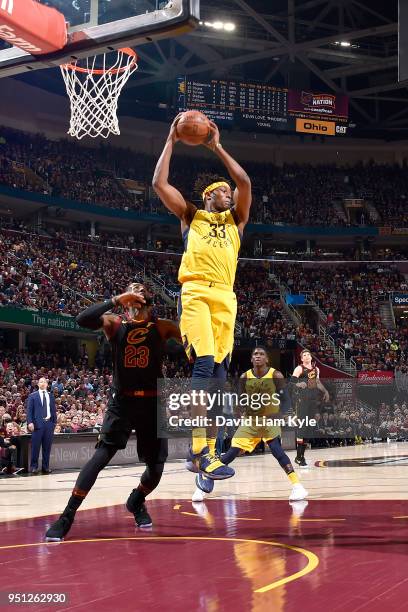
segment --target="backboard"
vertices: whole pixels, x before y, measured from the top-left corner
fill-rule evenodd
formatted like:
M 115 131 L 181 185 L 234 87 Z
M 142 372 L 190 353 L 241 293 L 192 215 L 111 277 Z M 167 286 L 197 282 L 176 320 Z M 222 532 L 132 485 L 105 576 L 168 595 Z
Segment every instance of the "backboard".
M 68 41 L 66 46 L 59 51 L 46 55 L 34 56 L 18 48 L 2 42 L 0 49 L 0 78 L 28 71 L 57 66 L 75 59 L 107 52 L 124 47 L 131 47 L 163 38 L 172 37 L 191 30 L 199 23 L 199 0 L 40 0 L 40 3 L 56 9 L 63 13 L 68 24 Z

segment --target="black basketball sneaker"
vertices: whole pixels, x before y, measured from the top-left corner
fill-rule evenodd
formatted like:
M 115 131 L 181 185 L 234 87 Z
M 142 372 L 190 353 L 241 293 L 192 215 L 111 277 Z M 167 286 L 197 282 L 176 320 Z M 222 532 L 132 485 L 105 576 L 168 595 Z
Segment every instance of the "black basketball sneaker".
M 45 535 L 46 541 L 56 541 L 54 542 L 62 541 L 67 533 L 68 533 L 71 527 L 75 517 L 75 511 L 65 510 L 59 518 L 47 531 Z
M 139 493 L 135 488 L 130 495 L 126 503 L 126 509 L 134 515 L 136 526 L 142 529 L 152 527 L 152 519 L 147 511 L 145 503 L 140 503 L 140 500 L 137 500 Z

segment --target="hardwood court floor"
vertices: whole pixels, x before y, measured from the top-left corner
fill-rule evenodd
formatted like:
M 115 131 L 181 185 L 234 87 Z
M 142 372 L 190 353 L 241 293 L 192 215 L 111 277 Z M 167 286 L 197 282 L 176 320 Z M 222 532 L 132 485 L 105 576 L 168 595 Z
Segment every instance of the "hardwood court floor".
M 174 612 L 188 610 L 194 612 L 294 611 L 367 612 L 407 610 L 408 593 L 408 444 L 390 444 L 310 451 L 307 455 L 310 464 L 319 464 L 301 472 L 302 481 L 311 494 L 307 503 L 288 504 L 289 487 L 286 477 L 270 455 L 239 458 L 235 463 L 236 478 L 216 484 L 216 490 L 204 504 L 191 504 L 190 499 L 193 479 L 180 462 L 169 463 L 161 485 L 148 504 L 155 526 L 148 533 L 135 529 L 132 516 L 124 509 L 123 503 L 142 471 L 141 466 L 105 469 L 78 515 L 64 543 L 44 543 L 42 534 L 64 507 L 75 480 L 75 473 L 62 473 L 45 476 L 0 479 L 0 510 L 1 514 L 0 571 L 3 592 L 25 592 L 68 593 L 68 602 L 55 605 L 33 604 L 22 608 L 29 610 L 118 610 L 143 612 L 147 609 Z

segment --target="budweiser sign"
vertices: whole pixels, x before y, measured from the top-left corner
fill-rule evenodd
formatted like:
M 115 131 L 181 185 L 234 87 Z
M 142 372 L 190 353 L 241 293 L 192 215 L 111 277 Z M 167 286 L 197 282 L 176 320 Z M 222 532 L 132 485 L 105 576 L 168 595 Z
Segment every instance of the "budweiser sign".
M 381 370 L 377 371 L 363 371 L 358 373 L 358 380 L 360 384 L 369 385 L 384 385 L 391 384 L 394 379 L 394 373 L 391 371 L 384 371 Z

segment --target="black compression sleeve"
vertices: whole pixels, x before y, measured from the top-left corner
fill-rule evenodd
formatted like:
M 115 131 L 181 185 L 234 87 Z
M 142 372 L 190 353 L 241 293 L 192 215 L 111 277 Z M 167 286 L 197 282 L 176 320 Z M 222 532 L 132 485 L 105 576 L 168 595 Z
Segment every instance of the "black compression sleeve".
M 85 310 L 79 314 L 76 318 L 77 323 L 82 327 L 94 330 L 101 328 L 103 324 L 101 317 L 108 311 L 113 309 L 115 305 L 112 299 L 111 300 L 101 303 L 94 304 L 90 306 Z
M 280 410 L 284 413 L 288 412 L 291 408 L 291 399 L 288 390 L 287 386 L 284 390 L 283 388 L 279 393 L 280 399 Z

